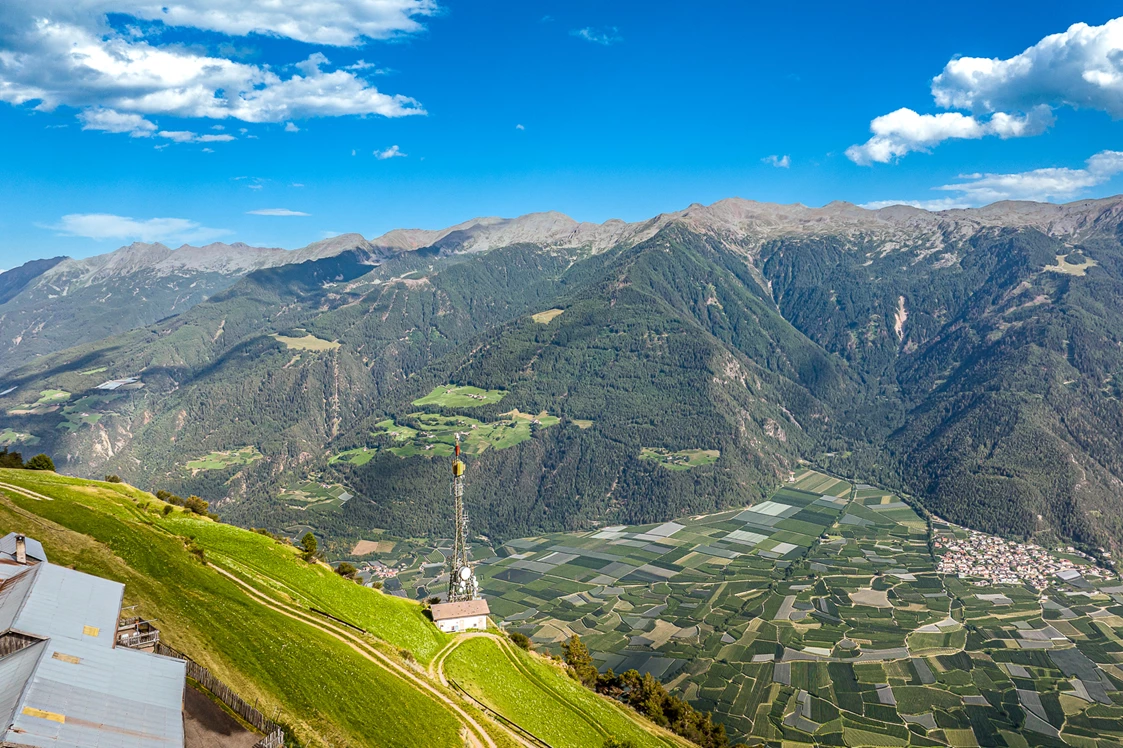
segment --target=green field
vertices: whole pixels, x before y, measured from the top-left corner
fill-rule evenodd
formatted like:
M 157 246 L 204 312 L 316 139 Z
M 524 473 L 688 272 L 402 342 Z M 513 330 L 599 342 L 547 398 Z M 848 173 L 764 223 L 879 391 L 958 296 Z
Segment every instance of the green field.
M 720 451 L 716 450 L 690 449 L 673 452 L 661 449 L 649 447 L 643 447 L 639 455 L 639 459 L 657 462 L 670 470 L 680 471 L 699 466 L 713 464 L 720 456 Z
M 245 446 L 223 451 L 214 451 L 203 457 L 188 461 L 185 467 L 189 470 L 219 470 L 238 465 L 248 464 L 264 458 L 255 446 Z
M 98 367 L 79 372 L 79 374 L 83 376 L 87 376 L 105 372 L 109 369 L 103 365 L 102 367 Z
M 308 334 L 302 337 L 289 337 L 277 334 L 272 334 L 271 337 L 284 344 L 287 348 L 292 349 L 306 351 L 319 351 L 334 350 L 340 347 L 340 342 L 321 339 L 311 334 Z
M 306 481 L 281 489 L 279 499 L 291 508 L 299 509 L 303 511 L 315 510 L 320 511 L 337 511 L 354 496 L 343 485 L 334 483 L 324 483 L 317 481 Z
M 1123 738 L 1123 616 L 1123 584 L 1090 573 L 1076 586 L 1057 581 L 1043 599 L 1029 587 L 988 585 L 937 574 L 926 522 L 891 492 L 804 469 L 766 500 L 751 507 L 653 525 L 604 527 L 590 532 L 552 534 L 474 548 L 481 584 L 495 618 L 531 638 L 537 648 L 554 653 L 575 632 L 588 644 L 601 669 L 650 671 L 697 708 L 712 711 L 735 739 L 751 743 L 846 745 L 1003 745 L 995 735 L 1025 735 L 1025 745 L 1062 745 L 1047 733 L 1056 728 L 1070 746 L 1110 748 Z M 405 596 L 420 597 L 435 585 L 440 569 L 431 564 L 431 549 L 406 544 L 384 557 L 385 562 L 408 566 L 393 583 Z M 1024 691 L 1040 695 L 1043 723 L 1025 716 L 1038 706 Z
M 605 700 L 568 678 L 557 678 L 563 671 L 512 647 L 488 638 L 476 638 L 463 641 L 444 662 L 447 676 L 473 696 L 553 746 L 581 746 L 598 747 L 610 736 L 631 741 L 635 748 L 669 745 L 665 741 L 648 733 Z M 565 705 L 564 709 L 555 708 L 558 703 Z
M 343 462 L 358 466 L 364 465 L 372 459 L 378 450 L 362 447 L 344 451 L 329 458 L 329 464 L 333 464 Z
M 75 401 L 64 405 L 62 409 L 63 419 L 56 427 L 64 429 L 73 433 L 85 425 L 95 425 L 108 413 L 100 407 L 123 396 L 119 393 L 105 394 L 87 395 Z
M 0 447 L 11 447 L 19 445 L 33 446 L 39 443 L 39 438 L 29 433 L 15 431 L 10 428 L 5 428 L 0 433 Z
M 418 606 L 389 598 L 346 581 L 325 568 L 299 562 L 294 549 L 246 531 L 176 514 L 170 518 L 139 508 L 145 502 L 154 511 L 162 502 L 122 484 L 89 483 L 38 472 L 0 470 L 0 480 L 47 495 L 54 501 L 40 501 L 15 494 L 0 503 L 0 531 L 21 530 L 43 542 L 52 561 L 126 583 L 126 605 L 138 605 L 138 614 L 159 620 L 161 638 L 211 669 L 244 697 L 271 715 L 274 711 L 305 745 L 449 746 L 462 747 L 457 721 L 437 702 L 372 664 L 336 639 L 253 602 L 236 584 L 201 563 L 184 547 L 191 536 L 206 549 L 209 562 L 233 569 L 268 569 L 285 580 L 288 593 L 309 596 L 340 617 L 354 614 L 388 641 L 423 652 L 438 645 L 440 635 L 422 618 Z M 377 699 L 355 699 L 355 693 L 379 694 Z M 395 729 L 370 730 L 375 723 L 395 725 Z
M 7 411 L 8 415 L 41 415 L 58 410 L 60 404 L 70 400 L 71 393 L 64 390 L 54 389 L 47 389 L 40 392 L 40 396 L 36 402 L 20 405 Z
M 557 425 L 561 419 L 545 413 L 530 416 L 516 410 L 505 414 L 502 420 L 487 422 L 464 416 L 450 416 L 419 412 L 407 416 L 411 425 L 398 424 L 391 418 L 377 424 L 374 436 L 386 438 L 391 444 L 384 449 L 399 457 L 423 456 L 430 457 L 446 457 L 452 454 L 457 434 L 460 434 L 462 450 L 468 454 L 479 454 L 490 448 L 505 449 L 530 439 L 535 430 Z M 354 461 L 373 452 L 355 454 L 358 450 L 351 450 L 332 459 L 337 461 L 344 459 L 343 454 L 353 455 L 345 460 L 357 464 L 365 464 Z
M 428 395 L 413 401 L 412 405 L 420 407 L 428 405 L 451 408 L 460 408 L 477 407 L 499 402 L 507 393 L 503 390 L 485 390 L 472 386 L 457 386 L 449 384 L 435 387 Z
M 516 748 L 516 740 L 454 691 L 422 672 L 453 639 L 437 630 L 418 604 L 355 584 L 339 576 L 326 564 L 305 562 L 292 544 L 175 509 L 165 516 L 163 502 L 130 486 L 74 479 L 47 472 L 0 469 L 0 484 L 11 484 L 47 497 L 46 501 L 0 487 L 0 534 L 16 529 L 42 541 L 52 561 L 125 583 L 125 605 L 136 605 L 137 615 L 158 620 L 162 639 L 212 670 L 242 696 L 282 723 L 302 746 L 465 746 L 460 718 L 426 688 L 452 700 L 473 717 L 498 748 Z M 576 685 L 563 671 L 539 658 L 499 647 L 494 640 L 464 640 L 471 672 L 457 672 L 469 689 L 477 681 L 495 688 L 495 705 L 509 720 L 524 716 L 524 705 L 503 698 L 506 693 L 533 694 L 537 729 L 579 720 L 599 736 L 600 724 L 642 746 L 686 746 L 682 740 L 650 738 L 633 712 Z M 315 628 L 312 624 L 347 634 L 414 675 L 410 679 L 366 658 L 336 635 Z M 585 742 L 585 732 L 550 733 L 554 748 L 598 748 L 602 741 Z M 221 572 L 230 574 L 297 618 L 268 607 Z M 460 653 L 448 658 L 451 669 L 460 668 Z M 489 673 L 502 673 L 502 685 L 491 684 Z M 320 609 L 349 627 L 313 612 Z M 206 556 L 202 564 L 193 549 Z

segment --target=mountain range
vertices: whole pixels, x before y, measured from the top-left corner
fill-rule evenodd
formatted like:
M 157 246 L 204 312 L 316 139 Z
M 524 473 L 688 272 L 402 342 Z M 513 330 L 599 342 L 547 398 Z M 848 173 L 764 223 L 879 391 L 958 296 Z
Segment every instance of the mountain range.
M 559 213 L 476 219 L 441 231 L 397 230 L 370 240 L 352 233 L 293 251 L 219 244 L 198 248 L 135 244 L 96 258 L 37 261 L 0 275 L 0 443 L 51 453 L 62 470 L 91 477 L 113 472 L 138 485 L 200 495 L 236 523 L 277 528 L 308 526 L 344 539 L 368 535 L 375 528 L 404 536 L 442 533 L 447 521 L 445 444 L 460 430 L 470 446 L 469 501 L 475 532 L 494 537 L 658 520 L 739 504 L 764 496 L 801 462 L 896 487 L 943 517 L 986 530 L 1118 550 L 1123 544 L 1118 498 L 1123 476 L 1123 418 L 1118 381 L 1123 367 L 1123 198 L 1066 204 L 1012 203 L 933 213 L 901 205 L 874 211 L 839 202 L 816 208 L 727 200 L 635 222 L 579 223 Z

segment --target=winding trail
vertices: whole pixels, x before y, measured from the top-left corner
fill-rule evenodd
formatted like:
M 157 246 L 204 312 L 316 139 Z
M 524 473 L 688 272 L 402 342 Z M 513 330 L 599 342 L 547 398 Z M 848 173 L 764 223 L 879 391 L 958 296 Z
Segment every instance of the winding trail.
M 346 644 L 365 658 L 382 668 L 390 671 L 408 682 L 415 688 L 424 692 L 447 707 L 457 715 L 468 730 L 474 748 L 499 748 L 495 742 L 484 728 L 455 701 L 409 670 L 403 667 L 358 636 L 327 622 L 318 619 L 298 609 L 272 599 L 232 573 L 213 564 L 212 568 L 238 585 L 257 602 L 281 614 L 310 626 L 330 635 Z

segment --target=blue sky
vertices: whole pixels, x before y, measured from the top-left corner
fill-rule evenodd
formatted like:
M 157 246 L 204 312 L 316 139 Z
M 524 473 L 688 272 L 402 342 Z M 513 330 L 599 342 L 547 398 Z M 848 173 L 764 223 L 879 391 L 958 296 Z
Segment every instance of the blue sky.
M 397 227 L 439 228 L 476 216 L 559 210 L 580 220 L 637 219 L 727 197 L 821 205 L 836 199 L 877 206 L 887 201 L 911 201 L 934 208 L 975 205 L 1003 198 L 1066 200 L 1121 192 L 1123 91 L 1123 21 L 1114 25 L 1118 3 L 1013 3 L 867 4 L 859 11 L 843 3 L 780 4 L 617 2 L 465 2 L 461 0 L 324 0 L 333 10 L 312 16 L 305 2 L 193 0 L 10 0 L 0 13 L 0 269 L 42 256 L 96 254 L 135 240 L 200 243 L 214 240 L 293 248 L 351 230 L 371 237 Z

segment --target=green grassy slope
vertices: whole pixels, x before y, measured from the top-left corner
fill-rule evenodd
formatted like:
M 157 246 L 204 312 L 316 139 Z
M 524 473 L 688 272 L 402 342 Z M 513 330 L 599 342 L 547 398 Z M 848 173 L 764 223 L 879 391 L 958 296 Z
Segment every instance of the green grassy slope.
M 413 602 L 385 595 L 341 578 L 324 565 L 304 563 L 295 548 L 268 537 L 176 511 L 165 517 L 163 502 L 128 485 L 81 480 L 38 471 L 0 470 L 0 534 L 17 530 L 43 541 L 51 561 L 126 584 L 125 605 L 136 605 L 138 614 L 158 621 L 163 640 L 200 662 L 269 715 L 274 712 L 303 746 L 463 746 L 463 721 L 433 693 L 451 700 L 481 725 L 497 748 L 514 746 L 511 737 L 459 696 L 412 664 L 404 648 L 424 664 L 453 639 L 437 631 Z M 536 695 L 535 708 L 550 724 L 573 719 L 578 711 L 584 724 L 621 725 L 653 746 L 628 711 L 579 688 L 560 671 L 529 660 L 514 670 L 508 654 L 486 639 L 479 663 L 488 670 L 505 669 L 505 687 Z M 372 636 L 343 631 L 410 672 L 409 680 L 380 665 L 316 625 L 344 629 L 308 611 L 313 607 L 367 630 Z M 584 737 L 549 742 L 557 748 L 585 748 Z M 201 548 L 206 565 L 194 554 Z M 251 595 L 243 583 L 258 591 Z
M 448 677 L 475 697 L 553 746 L 600 746 L 609 735 L 628 740 L 637 748 L 652 746 L 677 746 L 677 743 L 644 730 L 611 703 L 566 677 L 558 678 L 559 671 L 539 658 L 500 644 L 490 638 L 474 638 L 462 642 L 446 659 L 445 668 Z

